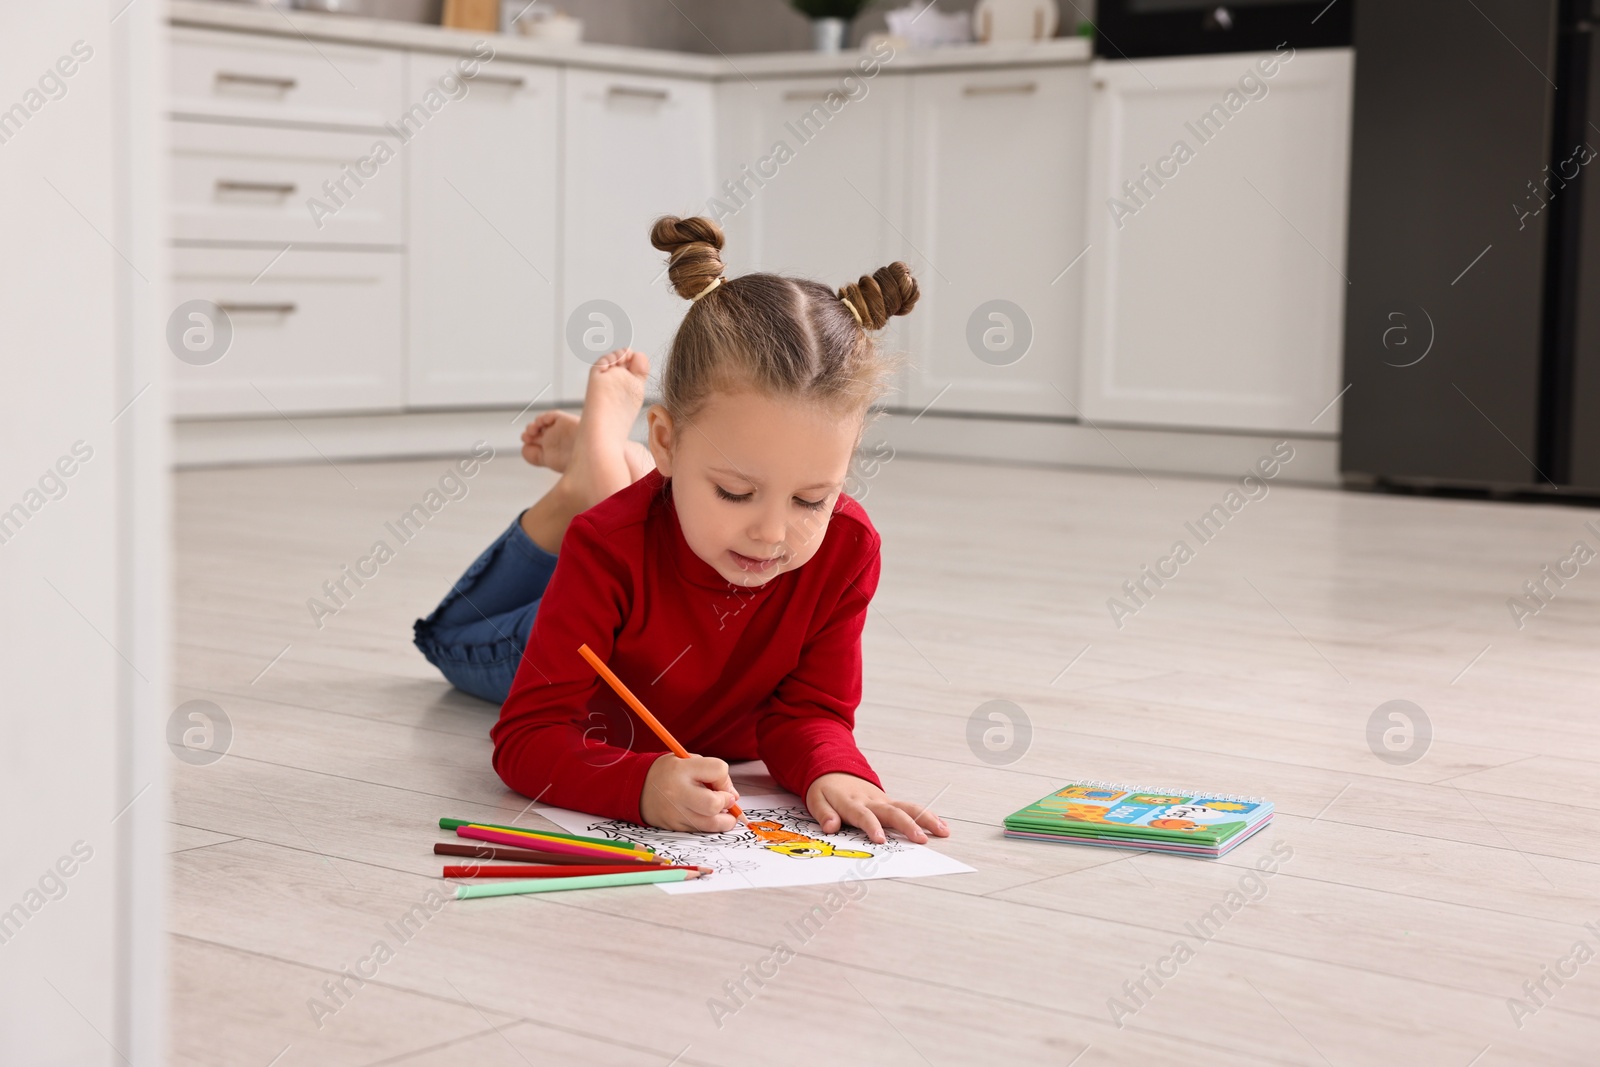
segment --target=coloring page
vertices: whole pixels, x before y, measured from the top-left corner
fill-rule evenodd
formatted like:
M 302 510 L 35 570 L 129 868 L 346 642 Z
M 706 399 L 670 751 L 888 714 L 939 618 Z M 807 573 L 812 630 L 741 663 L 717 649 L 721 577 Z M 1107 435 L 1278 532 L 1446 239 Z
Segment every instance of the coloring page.
M 645 845 L 675 862 L 710 867 L 716 872 L 691 881 L 658 884 L 667 893 L 692 893 L 732 889 L 830 884 L 849 879 L 919 877 L 972 871 L 970 867 L 926 846 L 918 845 L 891 834 L 886 844 L 875 844 L 857 830 L 846 827 L 837 833 L 824 835 L 799 798 L 788 794 L 742 796 L 739 801 L 748 823 L 725 833 L 695 833 L 662 830 L 563 809 L 547 808 L 538 811 L 566 832 Z

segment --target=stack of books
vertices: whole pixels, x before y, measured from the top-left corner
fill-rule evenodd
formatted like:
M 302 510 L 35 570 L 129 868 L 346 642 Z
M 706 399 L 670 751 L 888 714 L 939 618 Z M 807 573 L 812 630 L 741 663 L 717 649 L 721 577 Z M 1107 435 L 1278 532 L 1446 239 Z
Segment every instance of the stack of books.
M 1273 803 L 1261 798 L 1178 790 L 1139 788 L 1098 781 L 1076 781 L 1004 818 L 1006 837 L 1176 853 L 1216 858 L 1226 854 L 1272 821 Z

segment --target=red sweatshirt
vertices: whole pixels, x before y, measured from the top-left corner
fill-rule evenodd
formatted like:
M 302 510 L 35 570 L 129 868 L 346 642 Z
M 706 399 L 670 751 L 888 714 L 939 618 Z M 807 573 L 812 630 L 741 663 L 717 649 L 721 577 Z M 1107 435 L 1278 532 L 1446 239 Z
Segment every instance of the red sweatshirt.
M 880 539 L 858 502 L 840 494 L 821 546 L 810 561 L 754 589 L 735 587 L 691 551 L 681 531 L 667 481 L 654 472 L 571 521 L 512 687 L 493 731 L 495 769 L 506 784 L 529 798 L 610 818 L 640 821 L 640 797 L 648 769 L 666 747 L 633 715 L 576 651 L 586 642 L 689 751 L 731 761 L 762 759 L 779 785 L 801 797 L 822 773 L 846 772 L 882 786 L 853 740 L 853 721 L 862 690 L 861 632 L 880 575 Z

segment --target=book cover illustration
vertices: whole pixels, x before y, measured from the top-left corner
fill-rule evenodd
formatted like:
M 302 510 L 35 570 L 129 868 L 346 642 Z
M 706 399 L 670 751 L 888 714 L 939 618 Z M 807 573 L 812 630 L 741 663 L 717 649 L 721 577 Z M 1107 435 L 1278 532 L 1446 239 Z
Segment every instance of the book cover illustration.
M 1271 803 L 1262 799 L 1179 792 L 1142 791 L 1108 784 L 1079 782 L 1064 787 L 1006 818 L 1007 829 L 1066 834 L 1089 834 L 1193 841 L 1211 844 L 1225 841 L 1270 815 Z

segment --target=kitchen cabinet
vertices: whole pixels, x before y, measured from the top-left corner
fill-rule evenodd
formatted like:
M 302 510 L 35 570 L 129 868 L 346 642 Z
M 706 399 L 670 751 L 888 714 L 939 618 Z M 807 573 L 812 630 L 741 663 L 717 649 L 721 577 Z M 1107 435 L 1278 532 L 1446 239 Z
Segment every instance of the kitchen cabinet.
M 601 71 L 567 69 L 565 101 L 561 304 L 556 399 L 580 401 L 593 359 L 625 343 L 646 352 L 659 370 L 671 337 L 689 304 L 667 284 L 664 256 L 649 244 L 650 229 L 657 216 L 705 214 L 713 186 L 712 88 L 710 82 Z
M 554 391 L 557 296 L 560 266 L 557 251 L 561 71 L 557 68 L 498 60 L 484 65 L 460 99 L 449 99 L 403 149 L 409 167 L 406 312 L 409 325 L 406 402 L 410 407 L 523 406 L 538 397 L 548 404 Z M 407 97 L 420 100 L 454 69 L 452 58 L 419 52 L 408 56 Z
M 857 77 L 847 87 L 839 76 L 764 79 L 758 85 L 735 79 L 717 86 L 718 189 L 729 258 L 744 270 L 761 270 L 817 280 L 836 289 L 895 260 L 912 258 L 900 235 L 905 227 L 905 135 L 906 79 L 898 77 Z M 893 351 L 905 348 L 904 319 L 894 319 L 881 335 L 881 343 Z M 886 398 L 889 403 L 904 402 L 899 395 Z
M 917 73 L 909 77 L 908 246 L 922 286 L 922 301 L 908 323 L 912 357 L 907 400 L 913 408 L 1017 415 L 1072 415 L 1078 372 L 1083 281 L 1085 150 L 1089 88 L 1084 66 L 1060 66 L 964 72 Z
M 171 111 L 176 118 L 302 124 L 375 129 L 396 119 L 401 108 L 402 53 L 394 50 L 347 46 L 328 42 L 314 43 L 308 39 L 179 27 L 171 31 L 168 61 Z
M 171 302 L 180 311 L 191 301 L 208 301 L 222 311 L 221 316 L 201 309 L 178 315 L 180 328 L 197 342 L 174 362 L 172 410 L 178 416 L 242 415 L 272 417 L 318 412 L 351 412 L 399 409 L 402 400 L 400 300 L 403 256 L 396 252 L 253 248 L 179 248 L 172 250 Z
M 208 122 L 171 122 L 170 205 L 173 237 L 177 240 L 285 245 L 332 244 L 399 245 L 403 239 L 403 182 L 399 162 L 378 163 L 379 157 L 405 150 L 394 135 L 326 129 L 265 127 Z M 323 189 L 327 183 L 342 183 L 342 188 Z
M 1345 250 L 1353 57 L 1348 48 L 1298 52 L 1095 62 L 1090 138 L 1089 241 L 1081 407 L 1090 419 L 1130 425 L 1304 433 L 1337 431 L 1337 410 L 1311 423 L 1338 394 L 1346 288 Z

